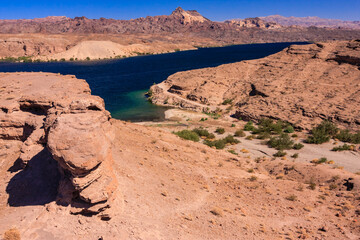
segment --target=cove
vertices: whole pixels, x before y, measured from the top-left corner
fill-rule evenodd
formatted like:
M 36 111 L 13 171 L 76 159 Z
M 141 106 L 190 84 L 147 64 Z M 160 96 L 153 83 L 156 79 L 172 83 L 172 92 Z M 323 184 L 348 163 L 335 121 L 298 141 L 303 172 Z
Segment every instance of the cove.
M 209 67 L 214 67 L 223 64 L 237 62 L 243 60 L 248 60 L 262 58 L 280 51 L 293 44 L 308 44 L 301 41 L 301 43 L 277 43 L 257 44 L 237 45 L 225 47 L 207 48 L 201 48 L 197 50 L 177 52 L 173 53 L 125 58 L 125 59 L 74 62 L 28 63 L 0 63 L 0 72 L 49 72 L 74 75 L 78 78 L 86 80 L 89 84 L 93 94 L 102 97 L 105 101 L 106 109 L 111 112 L 112 117 L 123 120 L 136 121 L 158 121 L 163 120 L 166 108 L 153 105 L 147 101 L 144 95 L 152 84 L 162 82 L 170 75 L 180 71 Z

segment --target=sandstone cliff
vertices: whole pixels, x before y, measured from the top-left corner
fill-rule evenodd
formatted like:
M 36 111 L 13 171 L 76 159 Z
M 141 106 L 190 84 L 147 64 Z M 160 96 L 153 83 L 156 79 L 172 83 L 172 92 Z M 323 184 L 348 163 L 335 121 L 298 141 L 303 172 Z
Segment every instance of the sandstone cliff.
M 152 101 L 157 104 L 174 106 L 182 108 L 188 108 L 199 111 L 214 111 L 218 108 L 224 110 L 229 107 L 221 104 L 226 100 L 233 105 L 229 113 L 246 120 L 267 117 L 284 120 L 302 128 L 309 129 L 323 119 L 328 119 L 340 125 L 356 130 L 360 129 L 360 45 L 360 41 L 343 42 L 321 43 L 305 45 L 293 45 L 274 55 L 261 59 L 224 65 L 214 68 L 209 68 L 177 73 L 171 76 L 165 81 L 151 88 L 153 93 Z
M 111 151 L 114 135 L 109 113 L 105 110 L 103 99 L 90 95 L 89 85 L 83 80 L 79 80 L 72 76 L 66 77 L 54 74 L 24 73 L 12 74 L 0 73 L 0 95 L 0 139 L 17 141 L 16 145 L 20 144 L 20 155 L 14 167 L 17 171 L 16 166 L 26 169 L 34 167 L 35 158 L 41 153 L 48 151 L 52 154 L 47 161 L 56 160 L 60 173 L 60 182 L 58 186 L 57 199 L 58 204 L 71 205 L 73 213 L 92 214 L 99 214 L 103 218 L 109 218 L 107 210 L 115 200 L 117 183 L 111 167 L 113 160 Z

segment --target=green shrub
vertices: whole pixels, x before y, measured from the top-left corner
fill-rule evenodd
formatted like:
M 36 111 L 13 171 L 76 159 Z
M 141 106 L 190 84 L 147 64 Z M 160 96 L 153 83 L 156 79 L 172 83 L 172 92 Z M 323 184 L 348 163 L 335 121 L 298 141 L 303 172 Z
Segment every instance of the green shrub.
M 216 133 L 221 134 L 225 133 L 225 129 L 223 128 L 217 128 L 215 131 Z
M 316 164 L 328 163 L 326 162 L 328 162 L 327 158 L 323 157 L 319 159 Z
M 345 144 L 344 145 L 336 147 L 333 148 L 332 151 L 342 151 L 353 150 L 353 146 Z
M 237 125 L 233 124 L 232 123 L 231 127 L 235 127 Z
M 304 146 L 304 145 L 300 143 L 296 143 L 293 145 L 293 149 L 298 150 L 302 149 Z
M 360 144 L 360 132 L 358 132 L 354 134 L 350 133 L 350 131 L 348 130 L 340 130 L 338 134 L 334 137 L 337 139 L 343 142 L 346 142 L 356 144 Z
M 234 136 L 239 137 L 245 137 L 246 135 L 243 130 L 237 130 L 234 135 Z
M 200 139 L 197 133 L 194 132 L 189 130 L 184 130 L 180 131 L 174 133 L 181 138 L 188 140 L 195 141 L 193 142 L 198 142 Z
M 294 133 L 294 128 L 290 125 L 288 125 L 284 130 L 285 133 Z
M 192 130 L 194 132 L 200 136 L 201 137 L 207 137 L 211 134 L 207 131 L 209 130 L 203 129 L 201 126 L 200 128 L 196 128 Z
M 240 141 L 234 138 L 232 135 L 228 135 L 228 136 L 224 138 L 224 141 L 227 143 L 232 144 L 236 144 L 240 143 Z
M 292 155 L 291 154 L 291 158 L 294 158 L 295 159 L 299 157 L 299 155 L 300 154 L 296 153 Z
M 275 157 L 284 157 L 287 153 L 281 150 L 280 150 L 274 154 L 272 155 Z
M 332 123 L 326 120 L 323 121 L 323 122 L 316 127 L 311 130 L 311 134 L 313 134 L 307 138 L 306 142 L 314 144 L 321 144 L 329 141 L 331 137 L 335 136 L 337 134 L 338 130 L 338 129 L 335 124 Z
M 284 133 L 283 132 L 280 136 L 276 137 L 272 137 L 268 142 L 268 144 L 269 146 L 278 150 L 292 149 L 294 144 L 294 141 L 291 140 L 288 134 Z
M 296 134 L 292 134 L 291 137 L 293 138 L 297 138 L 299 136 Z
M 225 148 L 226 144 L 226 141 L 222 139 L 220 140 L 213 140 L 215 141 L 206 140 L 205 139 L 204 144 L 210 147 L 215 147 L 217 149 L 221 149 Z
M 223 105 L 231 104 L 233 100 L 231 99 L 225 99 L 222 104 Z
M 258 134 L 256 138 L 259 139 L 267 139 L 271 138 L 271 137 L 270 133 L 266 132 L 262 132 Z
M 234 151 L 236 150 L 231 149 L 229 150 L 228 151 L 228 152 L 234 154 L 234 155 L 238 155 L 239 154 Z
M 254 131 L 255 129 L 255 128 L 252 121 L 250 121 L 245 124 L 244 129 L 246 131 Z
M 259 120 L 258 128 L 254 129 L 253 132 L 255 134 L 265 133 L 272 134 L 279 134 L 283 131 L 282 130 L 284 123 L 281 121 L 280 120 L 275 123 L 274 122 L 272 119 L 267 118 L 263 118 Z

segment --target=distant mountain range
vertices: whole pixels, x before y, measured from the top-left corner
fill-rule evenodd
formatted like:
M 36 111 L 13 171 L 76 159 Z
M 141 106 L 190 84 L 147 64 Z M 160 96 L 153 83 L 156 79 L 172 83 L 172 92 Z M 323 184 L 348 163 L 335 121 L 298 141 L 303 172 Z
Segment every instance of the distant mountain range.
M 360 29 L 360 21 L 346 21 L 335 19 L 328 19 L 316 17 L 317 16 L 311 17 L 286 17 L 278 15 L 272 15 L 270 16 L 264 17 L 259 17 L 266 22 L 274 22 L 283 26 L 293 26 L 293 25 L 305 27 L 315 26 L 316 27 L 337 28 L 359 29 Z
M 360 28 L 352 29 L 348 26 L 357 26 L 355 21 L 351 24 L 347 22 L 336 20 L 331 25 L 329 20 L 322 20 L 318 18 L 305 18 L 301 21 L 287 21 L 283 19 L 293 19 L 276 16 L 270 16 L 266 18 L 250 18 L 220 22 L 212 21 L 194 10 L 185 10 L 180 7 L 173 11 L 170 15 L 150 16 L 129 20 L 119 20 L 102 18 L 98 19 L 89 19 L 85 17 L 70 18 L 63 16 L 58 17 L 54 16 L 44 18 L 9 20 L 0 20 L 0 57 L 45 56 L 66 51 L 84 41 L 110 41 L 127 46 L 136 43 L 141 44 L 149 48 L 148 52 L 160 52 L 178 49 L 190 49 L 196 46 L 219 46 L 235 44 L 284 42 L 327 41 L 360 39 Z M 162 46 L 160 50 L 152 46 L 156 45 Z M 335 27 L 329 29 L 330 25 Z M 324 22 L 327 22 L 326 29 Z M 158 40 L 162 44 L 156 43 Z

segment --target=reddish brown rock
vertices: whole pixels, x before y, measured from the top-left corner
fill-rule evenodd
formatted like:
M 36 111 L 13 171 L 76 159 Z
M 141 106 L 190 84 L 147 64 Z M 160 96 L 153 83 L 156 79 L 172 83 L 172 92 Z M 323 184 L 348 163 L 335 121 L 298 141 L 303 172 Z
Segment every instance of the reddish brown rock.
M 73 76 L 64 76 L 47 73 L 1 73 L 0 78 L 1 93 L 0 104 L 1 108 L 0 117 L 0 138 L 7 140 L 17 140 L 23 142 L 20 149 L 19 160 L 22 166 L 26 166 L 32 159 L 46 148 L 49 149 L 54 159 L 58 162 L 60 171 L 62 175 L 58 190 L 58 202 L 67 205 L 71 204 L 74 208 L 71 212 L 82 213 L 104 213 L 114 199 L 114 193 L 117 187 L 117 183 L 111 167 L 113 160 L 111 151 L 114 135 L 109 113 L 104 109 L 104 102 L 101 98 L 90 95 L 89 85 L 83 80 L 77 79 Z
M 326 118 L 340 125 L 356 130 L 360 130 L 360 41 L 351 41 L 349 42 L 338 42 L 303 45 L 293 45 L 276 54 L 259 60 L 245 61 L 224 65 L 214 68 L 208 68 L 177 73 L 171 76 L 165 81 L 151 88 L 153 93 L 152 100 L 155 104 L 168 105 L 200 111 L 214 111 L 218 108 L 224 112 L 230 106 L 222 105 L 225 100 L 232 100 L 233 107 L 228 114 L 244 119 L 253 119 L 257 120 L 263 117 L 267 117 L 284 120 L 302 128 L 309 129 Z

